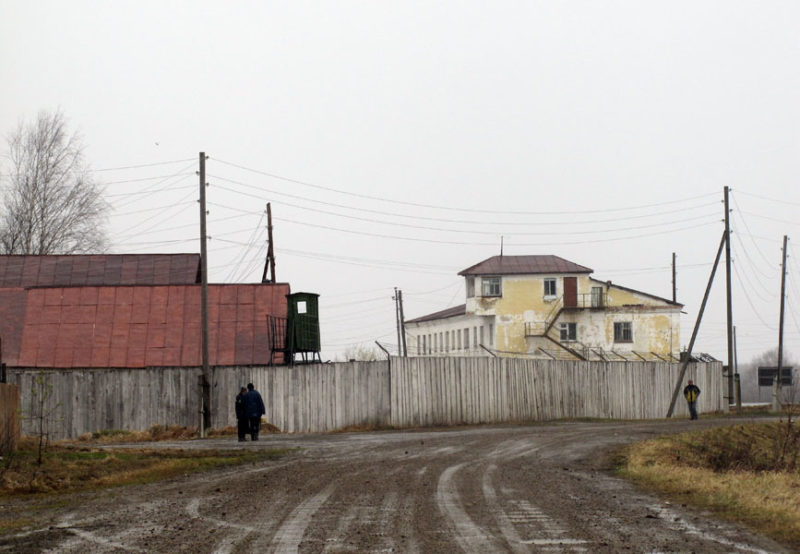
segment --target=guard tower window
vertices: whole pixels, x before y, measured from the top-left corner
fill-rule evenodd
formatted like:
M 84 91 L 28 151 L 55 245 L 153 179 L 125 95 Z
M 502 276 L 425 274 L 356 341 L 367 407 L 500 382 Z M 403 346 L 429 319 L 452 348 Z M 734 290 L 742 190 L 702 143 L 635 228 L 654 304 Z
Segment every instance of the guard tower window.
M 501 279 L 498 275 L 497 277 L 483 277 L 481 281 L 481 292 L 483 297 L 497 297 L 501 296 Z
M 306 314 L 307 312 L 307 306 L 306 301 L 298 301 L 297 304 L 297 313 L 300 314 Z

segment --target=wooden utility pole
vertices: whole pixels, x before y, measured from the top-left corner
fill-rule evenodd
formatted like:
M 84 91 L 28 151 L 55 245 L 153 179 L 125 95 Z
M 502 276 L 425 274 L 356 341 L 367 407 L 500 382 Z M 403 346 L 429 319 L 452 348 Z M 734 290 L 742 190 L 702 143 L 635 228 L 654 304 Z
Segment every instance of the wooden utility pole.
M 781 387 L 781 375 L 783 359 L 784 313 L 785 315 L 785 288 L 786 266 L 788 236 L 783 236 L 782 263 L 781 284 L 780 305 L 779 326 L 778 349 L 777 372 L 777 382 L 775 386 L 776 396 L 775 403 L 779 404 L 780 398 L 779 398 Z M 779 408 L 779 405 L 774 407 Z
M 402 353 L 402 357 L 407 357 L 406 330 L 405 332 L 404 316 L 402 294 L 402 290 L 398 290 L 397 292 L 399 304 L 399 313 L 400 321 Z
M 204 437 L 206 430 L 211 429 L 211 380 L 209 362 L 208 300 L 207 256 L 206 199 L 206 184 L 205 166 L 206 156 L 204 152 L 199 152 L 200 202 L 200 231 L 201 253 L 201 317 L 202 351 L 202 419 L 201 436 Z
M 271 203 L 266 204 L 267 211 L 268 227 L 267 225 L 268 235 L 268 250 L 262 277 L 262 283 L 276 283 L 275 270 L 275 262 L 273 242 L 273 231 L 271 213 Z M 268 268 L 270 273 L 270 277 L 268 280 L 267 276 Z
M 395 308 L 397 337 L 398 351 L 398 355 L 402 355 L 401 331 L 400 316 L 400 308 L 398 292 L 397 286 L 393 288 L 395 293 L 393 298 L 395 302 Z
M 697 336 L 702 318 L 722 252 L 723 247 L 726 242 L 726 233 L 723 233 L 706 289 L 697 318 L 690 342 L 683 361 L 678 379 L 675 385 L 670 405 L 666 417 L 668 418 L 672 417 L 675 405 L 688 364 L 690 362 L 694 344 Z
M 730 230 L 729 187 L 725 185 L 724 190 L 725 228 L 726 276 L 726 293 L 727 315 L 727 352 L 728 374 L 728 403 L 723 405 L 723 409 L 726 413 L 733 396 L 733 335 L 732 296 L 731 273 L 731 249 Z
M 676 303 L 676 290 L 677 292 L 676 285 L 676 255 L 673 251 L 672 256 L 672 301 Z

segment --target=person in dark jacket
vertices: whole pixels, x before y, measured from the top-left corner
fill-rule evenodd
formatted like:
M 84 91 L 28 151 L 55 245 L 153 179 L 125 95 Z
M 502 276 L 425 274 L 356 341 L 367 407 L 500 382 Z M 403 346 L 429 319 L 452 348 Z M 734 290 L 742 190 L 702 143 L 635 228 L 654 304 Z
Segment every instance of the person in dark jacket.
M 265 407 L 261 395 L 254 388 L 253 383 L 248 383 L 247 388 L 248 390 L 244 398 L 245 412 L 249 422 L 249 430 L 252 441 L 257 441 L 260 427 L 261 418 L 265 413 Z
M 249 421 L 246 414 L 245 407 L 245 398 L 247 391 L 246 387 L 241 387 L 239 394 L 235 397 L 235 408 L 237 423 L 237 430 L 239 443 L 246 441 L 246 435 L 249 431 Z
M 687 401 L 690 413 L 691 420 L 697 420 L 698 416 L 696 408 L 696 403 L 701 391 L 696 385 L 694 385 L 692 380 L 689 380 L 687 385 L 684 389 L 683 393 Z

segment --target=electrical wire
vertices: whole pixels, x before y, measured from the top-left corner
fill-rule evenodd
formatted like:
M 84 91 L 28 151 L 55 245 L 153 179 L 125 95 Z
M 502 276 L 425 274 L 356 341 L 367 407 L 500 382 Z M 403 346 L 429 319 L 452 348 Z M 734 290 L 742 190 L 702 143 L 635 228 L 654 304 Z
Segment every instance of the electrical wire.
M 597 210 L 569 211 L 557 212 L 551 211 L 543 212 L 521 211 L 485 210 L 417 203 L 351 192 L 282 176 L 272 173 L 251 168 L 238 164 L 215 158 L 214 161 L 240 169 L 291 183 L 354 197 L 411 206 L 451 211 L 474 213 L 512 214 L 523 215 L 571 215 L 589 213 L 596 213 L 626 211 L 678 203 L 718 195 L 713 193 L 691 197 L 686 199 L 675 200 L 637 206 Z
M 496 246 L 495 242 L 473 242 L 451 241 L 417 238 L 349 230 L 331 226 L 298 221 L 282 218 L 274 218 L 278 221 L 322 229 L 335 231 L 364 236 L 369 236 L 377 238 L 401 240 L 438 244 L 473 246 Z M 517 246 L 556 246 L 590 244 L 638 239 L 644 237 L 673 233 L 681 231 L 694 229 L 718 223 L 717 221 L 701 224 L 651 233 L 640 233 L 633 236 L 581 241 L 536 243 L 508 243 Z
M 777 203 L 784 205 L 787 204 L 800 206 L 800 202 L 794 202 L 783 199 L 776 199 L 755 194 L 749 193 L 739 190 L 738 191 L 739 193 L 748 196 Z
M 747 234 L 750 238 L 760 255 L 767 265 L 770 265 L 771 263 L 758 245 L 753 238 L 752 233 L 747 222 L 741 215 L 744 215 L 744 213 L 739 206 L 735 195 L 731 195 L 735 209 L 733 216 L 741 220 L 744 225 Z
M 213 179 L 255 190 L 262 193 L 268 193 L 295 199 L 305 202 L 365 213 L 408 219 L 470 225 L 540 226 L 588 224 L 614 222 L 632 219 L 650 218 L 658 216 L 687 211 L 718 204 L 718 202 L 707 203 L 673 210 L 637 215 L 585 221 L 577 221 L 573 218 L 566 221 L 538 221 L 530 222 L 488 221 L 484 219 L 476 220 L 470 220 L 411 215 L 325 201 L 300 195 L 287 193 L 250 184 L 217 175 L 208 175 Z M 252 195 L 228 188 L 227 190 L 266 202 L 268 200 L 262 196 Z M 553 214 L 564 215 L 560 212 L 531 212 L 539 217 Z M 300 206 L 281 201 L 282 204 L 294 207 Z M 217 183 L 216 187 L 223 187 Z
M 734 273 L 738 280 L 739 284 L 742 288 L 742 292 L 751 308 L 753 312 L 757 317 L 762 324 L 766 328 L 774 331 L 775 328 L 766 323 L 761 316 L 759 312 L 755 307 L 743 283 L 736 264 L 733 263 Z
M 102 172 L 113 171 L 142 168 L 174 164 L 181 163 L 189 161 L 198 161 L 192 158 L 187 159 L 175 160 L 170 161 L 158 162 L 143 164 L 127 166 L 112 167 L 99 169 L 94 169 L 93 172 Z
M 173 177 L 174 175 L 160 175 L 162 176 L 157 176 L 142 178 L 133 179 L 121 180 L 106 182 L 102 182 L 101 185 L 104 186 L 130 183 L 147 181 Z M 185 174 L 185 176 L 190 176 L 194 174 L 192 173 L 190 174 Z
M 652 223 L 643 226 L 623 227 L 610 229 L 573 231 L 558 231 L 558 230 L 542 232 L 516 231 L 512 233 L 507 231 L 486 231 L 443 228 L 408 224 L 337 213 L 288 203 L 280 202 L 280 203 L 294 208 L 368 223 L 429 231 L 456 233 L 475 235 L 485 235 L 496 236 L 500 235 L 519 236 L 551 236 L 555 235 L 562 236 L 596 234 L 625 231 L 633 231 L 700 220 L 715 216 L 715 214 L 704 214 L 699 216 L 658 223 Z M 217 188 L 238 194 L 250 195 L 218 184 Z

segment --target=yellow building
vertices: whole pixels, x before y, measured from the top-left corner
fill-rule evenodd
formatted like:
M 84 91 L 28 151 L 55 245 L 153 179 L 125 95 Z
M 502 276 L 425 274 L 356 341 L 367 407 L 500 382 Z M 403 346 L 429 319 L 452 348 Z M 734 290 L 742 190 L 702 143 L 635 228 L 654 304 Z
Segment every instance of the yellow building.
M 679 321 L 682 304 L 591 277 L 592 270 L 554 255 L 532 255 L 528 256 L 493 256 L 458 273 L 465 278 L 466 304 L 406 321 L 405 326 L 409 356 L 522 355 L 541 358 L 599 360 L 658 360 L 677 361 L 679 357 Z

